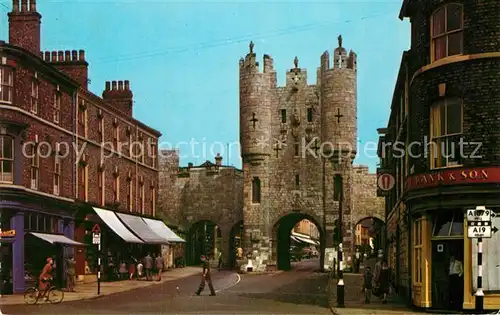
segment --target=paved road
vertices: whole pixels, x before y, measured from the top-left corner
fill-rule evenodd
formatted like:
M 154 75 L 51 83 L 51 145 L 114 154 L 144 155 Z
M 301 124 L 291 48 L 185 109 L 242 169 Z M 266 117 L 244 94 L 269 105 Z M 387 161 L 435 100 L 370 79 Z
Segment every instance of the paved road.
M 318 261 L 314 260 L 297 263 L 292 271 L 269 275 L 240 275 L 227 271 L 213 272 L 213 279 L 218 295 L 214 297 L 208 296 L 208 289 L 199 297 L 194 295 L 200 280 L 199 276 L 194 276 L 149 287 L 136 290 L 103 297 L 93 300 L 69 302 L 56 305 L 47 304 L 31 306 L 20 305 L 2 306 L 1 309 L 4 314 L 21 315 L 27 314 L 49 315 L 69 314 L 206 314 L 330 314 L 325 293 L 326 275 L 313 273 L 318 266 Z

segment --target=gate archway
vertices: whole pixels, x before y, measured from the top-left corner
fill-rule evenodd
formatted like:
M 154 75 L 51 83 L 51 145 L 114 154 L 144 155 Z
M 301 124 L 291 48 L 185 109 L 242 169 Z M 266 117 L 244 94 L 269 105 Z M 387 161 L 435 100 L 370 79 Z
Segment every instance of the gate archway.
M 355 229 L 355 246 L 360 249 L 361 252 L 367 254 L 367 256 L 376 256 L 378 251 L 384 248 L 384 244 L 383 243 L 385 235 L 385 222 L 380 219 L 376 217 L 365 217 L 356 222 Z
M 185 254 L 186 262 L 187 265 L 191 265 L 200 264 L 200 255 L 206 255 L 210 257 L 215 257 L 217 248 L 221 249 L 221 231 L 217 224 L 208 220 L 203 220 L 195 223 L 189 228 L 187 235 Z
M 321 261 L 320 256 L 322 256 L 324 239 L 324 234 L 321 226 L 314 217 L 303 213 L 291 213 L 280 218 L 273 227 L 273 236 L 274 240 L 273 245 L 278 270 L 290 270 L 292 260 L 295 261 L 299 260 L 304 257 L 314 257 L 319 259 L 319 269 L 321 269 Z M 306 219 L 318 232 L 317 239 L 315 239 L 310 236 L 292 233 L 297 224 Z M 316 252 L 312 254 L 309 252 Z

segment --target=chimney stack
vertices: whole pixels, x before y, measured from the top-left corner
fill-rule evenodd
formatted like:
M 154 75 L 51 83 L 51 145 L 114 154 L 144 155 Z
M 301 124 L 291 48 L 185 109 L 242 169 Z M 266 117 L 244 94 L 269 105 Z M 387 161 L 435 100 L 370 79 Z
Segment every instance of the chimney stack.
M 215 158 L 215 164 L 218 166 L 222 166 L 222 159 L 224 159 L 220 156 L 220 152 L 219 154 L 218 152 Z
M 128 115 L 130 117 L 132 117 L 133 105 L 133 94 L 130 88 L 130 82 L 127 80 L 123 81 L 116 81 L 106 82 L 104 91 L 102 95 L 103 99 L 117 109 Z
M 23 48 L 38 56 L 40 55 L 41 37 L 41 15 L 37 12 L 36 5 L 36 0 L 31 0 L 28 4 L 28 0 L 21 0 L 21 4 L 19 7 L 19 0 L 13 0 L 13 7 L 12 11 L 8 13 L 9 21 L 9 44 Z

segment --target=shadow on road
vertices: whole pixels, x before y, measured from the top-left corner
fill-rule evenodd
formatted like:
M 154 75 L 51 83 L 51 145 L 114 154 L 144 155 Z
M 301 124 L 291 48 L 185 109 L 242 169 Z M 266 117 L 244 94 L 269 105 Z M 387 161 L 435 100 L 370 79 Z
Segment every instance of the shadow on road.
M 309 275 L 306 279 L 302 278 L 275 289 L 270 292 L 264 293 L 244 293 L 239 295 L 244 297 L 256 299 L 263 299 L 295 304 L 311 305 L 328 308 L 328 300 L 326 290 L 328 283 L 328 275 L 316 273 Z

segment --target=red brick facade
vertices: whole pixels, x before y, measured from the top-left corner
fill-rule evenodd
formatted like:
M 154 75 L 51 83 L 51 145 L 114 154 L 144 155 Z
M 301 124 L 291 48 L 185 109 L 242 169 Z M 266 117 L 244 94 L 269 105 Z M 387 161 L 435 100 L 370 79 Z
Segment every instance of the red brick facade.
M 154 217 L 155 211 L 153 203 L 157 200 L 158 173 L 156 155 L 159 132 L 134 119 L 132 115 L 133 95 L 128 81 L 107 82 L 102 99 L 87 90 L 88 80 L 88 64 L 83 50 L 40 52 L 40 26 L 41 16 L 36 10 L 36 0 L 13 0 L 13 11 L 9 13 L 9 44 L 0 41 L 0 66 L 3 70 L 5 80 L 12 77 L 12 97 L 0 97 L 0 124 L 2 132 L 15 139 L 13 181 L 4 184 L 26 187 L 45 194 L 67 198 L 69 202 L 78 201 L 126 212 L 134 212 Z M 33 147 L 39 148 L 38 185 L 32 186 L 31 155 Z M 59 173 L 60 191 L 55 194 L 54 181 L 55 173 Z M 56 172 L 56 150 L 62 157 L 60 171 Z M 99 173 L 104 172 L 104 189 L 99 188 Z M 115 198 L 116 177 L 119 177 L 119 195 Z M 87 182 L 86 187 L 81 184 L 83 173 Z M 140 153 L 141 143 L 145 151 L 143 157 Z M 131 143 L 135 149 L 133 153 L 128 149 Z M 122 146 L 119 153 L 115 146 Z

